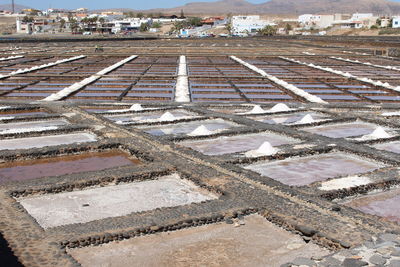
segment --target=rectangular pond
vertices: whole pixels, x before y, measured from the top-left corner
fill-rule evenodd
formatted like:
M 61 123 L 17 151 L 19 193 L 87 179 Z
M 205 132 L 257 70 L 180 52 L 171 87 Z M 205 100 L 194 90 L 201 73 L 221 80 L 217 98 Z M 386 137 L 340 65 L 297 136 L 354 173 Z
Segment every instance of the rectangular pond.
M 361 211 L 365 213 L 379 216 L 384 218 L 388 220 L 396 222 L 400 224 L 400 204 L 399 206 L 400 198 L 400 188 L 396 188 L 388 191 L 379 192 L 357 197 L 353 199 L 343 202 L 345 205 Z
M 182 179 L 176 174 L 160 177 L 156 180 L 152 180 L 100 187 L 77 191 L 28 197 L 17 199 L 44 229 L 68 224 L 83 223 L 110 217 L 123 216 L 134 212 L 138 212 L 150 210 L 158 208 L 178 206 L 217 198 L 217 196 L 198 187 L 189 181 Z
M 333 138 L 338 138 L 355 137 L 370 134 L 379 126 L 374 124 L 360 121 L 348 123 L 332 124 L 300 129 L 308 132 Z
M 136 114 L 131 114 L 109 115 L 104 117 L 111 120 L 119 124 L 132 123 L 157 122 L 170 121 L 182 119 L 190 119 L 198 115 L 185 110 L 168 110 L 164 111 L 145 112 Z
M 259 162 L 245 166 L 244 168 L 254 171 L 260 174 L 271 178 L 285 184 L 293 186 L 302 186 L 327 179 L 369 172 L 385 166 L 384 164 L 379 163 L 362 158 L 354 155 L 341 152 L 331 152 L 333 153 L 322 154 L 303 157 L 297 157 L 280 160 L 263 162 Z
M 97 171 L 106 169 L 116 167 L 140 164 L 140 161 L 136 158 L 122 151 L 112 150 L 113 151 L 99 152 L 89 152 L 77 155 L 70 155 L 39 159 L 34 160 L 18 161 L 9 162 L 0 164 L 0 184 L 9 181 L 16 181 L 33 179 L 46 176 L 58 176 L 68 174 L 78 173 L 90 171 Z
M 219 119 L 213 119 L 201 121 L 195 121 L 182 123 L 178 123 L 171 125 L 164 125 L 148 127 L 139 127 L 144 131 L 150 134 L 157 136 L 166 135 L 170 135 L 189 134 L 201 126 L 203 126 L 210 132 L 204 132 L 204 135 L 209 135 L 211 131 L 211 133 L 216 133 L 230 128 L 239 126 L 238 124 L 218 118 Z
M 400 141 L 393 141 L 395 142 L 382 143 L 374 145 L 372 146 L 380 150 L 384 150 L 395 153 L 400 154 Z
M 69 249 L 68 253 L 78 261 L 83 267 L 94 266 L 106 266 L 110 267 L 129 266 L 242 266 L 250 267 L 257 266 L 269 266 L 278 267 L 287 262 L 293 261 L 296 257 L 319 257 L 329 254 L 329 251 L 311 243 L 306 243 L 300 236 L 290 233 L 271 223 L 258 214 L 244 217 L 241 227 L 236 227 L 232 224 L 217 223 L 170 232 L 148 235 L 118 242 L 114 242 L 97 246 L 93 246 L 76 249 Z
M 40 148 L 48 146 L 66 145 L 70 144 L 90 142 L 97 141 L 96 135 L 89 133 L 69 133 L 71 134 L 66 134 L 47 136 L 31 137 L 12 139 L 6 139 L 0 140 L 0 150 L 30 149 L 33 148 Z
M 302 124 L 302 120 L 306 115 L 309 119 L 310 115 L 312 119 L 316 122 L 326 120 L 330 117 L 329 116 L 321 113 L 313 112 L 297 112 L 299 113 L 295 113 L 280 115 L 269 115 L 253 116 L 249 116 L 248 118 L 265 123 L 272 124 Z M 307 120 L 308 124 L 309 123 L 314 121 Z
M 256 149 L 260 147 L 264 142 L 269 142 L 273 146 L 278 146 L 296 143 L 300 141 L 289 137 L 268 132 L 269 133 L 246 134 L 248 135 L 228 136 L 220 137 L 213 139 L 202 140 L 192 141 L 184 141 L 179 143 L 180 145 L 191 148 L 204 154 L 209 155 L 219 155 L 235 153 L 239 152 L 243 152 Z
M 57 129 L 61 126 L 65 126 L 65 125 L 69 124 L 69 122 L 63 119 L 59 119 L 57 120 L 40 121 L 22 122 L 0 124 L 0 134 L 11 134 L 16 133 L 33 132 L 38 131 L 53 130 Z

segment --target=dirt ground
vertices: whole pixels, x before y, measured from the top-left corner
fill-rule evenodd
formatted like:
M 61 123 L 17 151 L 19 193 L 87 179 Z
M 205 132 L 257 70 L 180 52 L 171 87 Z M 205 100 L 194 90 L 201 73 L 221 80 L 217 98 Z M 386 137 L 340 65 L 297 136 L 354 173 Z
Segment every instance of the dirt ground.
M 15 26 L 16 18 L 12 17 L 8 17 L 0 16 L 0 34 L 4 32 L 15 32 Z

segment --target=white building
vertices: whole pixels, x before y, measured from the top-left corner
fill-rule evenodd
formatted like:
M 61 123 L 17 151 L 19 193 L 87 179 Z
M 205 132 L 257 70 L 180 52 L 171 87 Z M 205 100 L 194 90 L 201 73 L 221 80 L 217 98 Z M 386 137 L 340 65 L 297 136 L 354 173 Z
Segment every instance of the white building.
M 277 25 L 264 20 L 260 19 L 260 16 L 256 15 L 252 15 L 254 16 L 233 16 L 231 21 L 232 25 L 232 32 L 233 34 L 246 33 L 254 33 L 263 28 L 269 25 Z
M 393 17 L 392 26 L 392 28 L 400 28 L 400 16 L 398 17 Z
M 308 14 L 303 14 L 298 17 L 298 22 L 304 24 L 311 22 L 309 21 L 314 21 L 319 19 L 319 16 L 318 15 Z
M 16 31 L 17 33 L 30 34 L 33 32 L 34 28 L 34 24 L 32 23 L 28 23 L 22 22 L 22 19 L 18 17 L 17 16 L 16 23 Z
M 140 27 L 142 23 L 147 24 L 151 23 L 151 19 L 147 18 L 128 18 L 130 19 L 119 20 L 115 20 L 110 22 L 110 24 L 113 24 L 112 31 L 114 33 L 118 33 L 122 31 L 138 30 Z
M 86 8 L 77 8 L 75 11 L 78 13 L 87 13 L 88 11 L 88 9 Z
M 52 26 L 48 24 L 49 23 L 45 20 L 36 20 L 33 22 L 23 22 L 23 18 L 17 16 L 16 21 L 16 32 L 18 33 L 27 34 L 38 33 L 49 32 L 52 28 Z
M 355 21 L 348 20 L 344 20 L 340 21 L 336 21 L 332 24 L 342 29 L 360 29 L 364 27 L 364 25 L 362 21 Z
M 310 28 L 321 29 L 331 27 L 333 23 L 335 20 L 335 15 L 319 15 L 307 14 L 303 14 L 298 17 L 298 22 L 306 29 L 312 29 Z
M 381 19 L 380 27 L 389 27 L 390 25 L 390 19 L 388 18 L 381 18 L 380 21 Z
M 372 18 L 373 16 L 373 14 L 371 13 L 354 13 L 350 19 L 350 20 L 354 21 L 358 21 Z
M 175 18 L 153 18 L 152 20 L 153 22 L 164 23 L 171 23 L 180 21 L 184 21 L 187 19 Z
M 370 13 L 356 13 L 351 16 L 351 18 L 344 20 L 337 20 L 333 22 L 333 26 L 339 27 L 343 29 L 354 29 L 369 28 L 374 25 L 375 25 L 378 18 L 372 15 L 374 14 Z

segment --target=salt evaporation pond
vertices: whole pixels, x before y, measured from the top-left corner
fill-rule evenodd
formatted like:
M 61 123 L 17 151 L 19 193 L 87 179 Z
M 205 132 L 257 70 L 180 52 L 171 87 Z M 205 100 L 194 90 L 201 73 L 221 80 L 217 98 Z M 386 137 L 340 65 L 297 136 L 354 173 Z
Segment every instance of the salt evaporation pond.
M 308 115 L 311 115 L 314 120 L 317 121 L 327 119 L 329 116 L 320 113 L 312 112 L 298 112 L 300 113 L 296 113 L 281 115 L 272 115 L 254 116 L 248 117 L 251 119 L 265 123 L 272 124 L 290 124 L 298 122 Z
M 24 149 L 39 148 L 49 146 L 64 145 L 77 143 L 92 142 L 97 140 L 97 138 L 94 134 L 88 133 L 73 133 L 71 134 L 67 134 L 48 136 L 32 137 L 12 139 L 8 139 L 0 140 L 0 150 L 7 150 Z
M 256 133 L 258 134 L 253 134 L 234 136 L 226 136 L 213 139 L 193 141 L 188 141 L 180 142 L 179 144 L 193 149 L 207 155 L 220 155 L 241 152 L 247 151 L 259 148 L 264 142 L 269 142 L 273 146 L 278 146 L 300 142 L 298 140 L 288 137 L 272 133 Z
M 366 213 L 379 216 L 394 222 L 400 223 L 400 188 L 392 189 L 392 190 L 369 194 L 364 196 L 357 197 L 348 201 L 345 201 L 343 204 Z
M 130 156 L 124 152 L 115 150 L 116 151 L 98 152 L 90 152 L 78 155 L 71 155 L 24 161 L 16 161 L 0 164 L 0 184 L 9 181 L 16 181 L 33 179 L 46 176 L 57 176 L 61 175 L 91 171 L 97 171 L 115 167 L 140 164 L 139 160 Z
M 152 180 L 93 188 L 85 190 L 27 197 L 18 199 L 31 216 L 45 229 L 68 224 L 81 223 L 112 217 L 127 215 L 131 213 L 150 210 L 158 208 L 178 206 L 193 203 L 200 202 L 218 198 L 214 194 L 199 188 L 189 181 L 181 179 L 178 174 L 168 175 L 169 176 L 160 177 L 156 180 Z
M 299 236 L 291 233 L 273 224 L 260 215 L 250 215 L 243 218 L 243 224 L 239 227 L 224 222 L 211 224 L 175 231 L 143 236 L 96 246 L 91 246 L 75 249 L 68 249 L 68 253 L 73 257 L 83 266 L 107 266 L 111 267 L 128 266 L 242 266 L 246 267 L 261 266 L 280 266 L 285 263 L 290 262 L 299 257 L 319 257 L 329 254 L 329 250 L 322 248 L 311 242 L 307 243 Z
M 178 123 L 171 125 L 158 126 L 148 127 L 141 128 L 146 132 L 150 134 L 158 136 L 163 135 L 169 135 L 188 134 L 192 132 L 202 125 L 206 127 L 210 131 L 218 131 L 227 129 L 233 127 L 238 126 L 238 124 L 220 119 L 210 119 L 212 120 L 199 121 L 195 121 L 182 123 Z
M 341 138 L 361 136 L 365 135 L 370 134 L 379 126 L 374 124 L 363 122 L 353 122 L 351 123 L 333 124 L 314 127 L 308 128 L 303 128 L 302 130 L 312 133 L 328 137 L 335 138 Z
M 400 141 L 393 141 L 395 142 L 384 143 L 373 145 L 373 147 L 377 148 L 377 149 L 389 151 L 395 153 L 400 154 Z
M 289 159 L 266 162 L 259 162 L 245 166 L 245 168 L 256 172 L 288 185 L 297 186 L 301 186 L 310 184 L 314 182 L 321 181 L 331 178 L 368 172 L 384 166 L 384 165 L 358 157 L 357 156 L 340 152 L 334 152 L 326 154 L 315 155 L 304 157 L 289 158 Z

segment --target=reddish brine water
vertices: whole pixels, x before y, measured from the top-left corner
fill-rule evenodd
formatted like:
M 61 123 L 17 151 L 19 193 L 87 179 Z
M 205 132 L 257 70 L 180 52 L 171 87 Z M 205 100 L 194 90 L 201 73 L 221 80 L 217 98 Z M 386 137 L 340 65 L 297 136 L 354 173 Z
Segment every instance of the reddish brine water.
M 348 206 L 366 213 L 379 216 L 394 222 L 400 223 L 400 189 L 399 188 L 388 191 L 386 191 L 368 195 L 359 197 L 343 203 Z
M 141 163 L 138 159 L 131 157 L 127 154 L 121 151 L 113 150 L 114 151 L 102 152 L 98 152 L 86 153 L 78 155 L 63 156 L 51 158 L 6 163 L 0 164 L 0 183 L 11 181 L 16 181 L 33 179 L 48 176 L 56 176 L 91 171 L 97 171 L 115 167 L 139 164 Z
M 256 163 L 245 167 L 246 168 L 281 182 L 288 185 L 297 186 L 301 186 L 310 184 L 314 182 L 326 180 L 326 179 L 368 172 L 383 166 L 375 162 L 366 160 L 355 156 L 338 152 L 326 154 L 295 158 L 278 161 Z
M 308 132 L 325 136 L 333 138 L 337 138 L 354 137 L 370 134 L 379 126 L 373 124 L 362 122 L 355 122 L 353 123 L 348 123 L 328 125 L 320 126 L 311 128 L 307 128 L 303 129 L 303 130 Z

